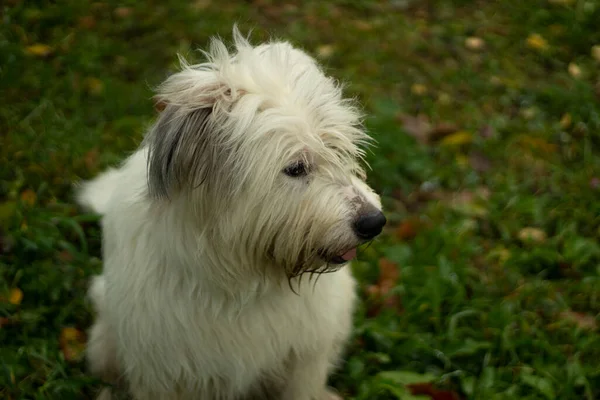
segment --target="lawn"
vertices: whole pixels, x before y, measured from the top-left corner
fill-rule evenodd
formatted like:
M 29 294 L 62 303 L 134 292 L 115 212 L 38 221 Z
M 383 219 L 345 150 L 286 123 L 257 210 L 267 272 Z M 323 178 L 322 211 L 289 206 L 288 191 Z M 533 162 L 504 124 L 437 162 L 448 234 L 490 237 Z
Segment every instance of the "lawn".
M 89 399 L 101 383 L 86 374 L 82 359 L 86 331 L 94 317 L 84 297 L 89 278 L 101 270 L 98 216 L 82 213 L 73 203 L 72 182 L 94 176 L 132 151 L 155 116 L 150 90 L 177 67 L 177 52 L 195 61 L 212 34 L 229 39 L 234 21 L 257 42 L 275 36 L 292 41 L 320 59 L 329 73 L 346 83 L 346 94 L 359 98 L 367 114 L 366 126 L 378 144 L 369 152 L 369 181 L 383 197 L 389 222 L 385 234 L 362 252 L 353 268 L 359 280 L 360 302 L 345 363 L 330 381 L 347 399 L 371 400 L 546 399 L 600 399 L 600 28 L 600 2 L 588 0 L 460 1 L 395 0 L 275 1 L 178 0 L 105 2 L 5 0 L 0 7 L 0 247 L 0 399 Z

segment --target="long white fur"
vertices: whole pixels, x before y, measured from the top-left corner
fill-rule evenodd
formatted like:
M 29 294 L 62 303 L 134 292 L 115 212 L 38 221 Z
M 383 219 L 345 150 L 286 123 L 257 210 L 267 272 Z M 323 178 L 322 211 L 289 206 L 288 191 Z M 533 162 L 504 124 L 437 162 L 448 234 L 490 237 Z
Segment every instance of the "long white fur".
M 94 279 L 89 292 L 97 314 L 87 347 L 91 371 L 111 383 L 124 383 L 134 399 L 173 399 L 230 400 L 249 399 L 258 382 L 281 391 L 265 398 L 288 400 L 320 400 L 332 397 L 326 386 L 327 376 L 339 360 L 352 325 L 355 284 L 348 267 L 322 275 L 310 285 L 305 277 L 288 279 L 291 268 L 328 270 L 315 250 L 324 249 L 339 254 L 360 244 L 351 227 L 361 207 L 382 208 L 378 197 L 364 182 L 360 166 L 361 146 L 369 140 L 360 127 L 359 116 L 334 81 L 324 75 L 311 57 L 281 41 L 253 47 L 236 32 L 233 55 L 221 41 L 214 40 L 204 65 L 185 65 L 159 88 L 159 100 L 173 107 L 175 118 L 185 118 L 197 109 L 212 108 L 207 141 L 225 151 L 207 176 L 191 176 L 192 181 L 164 190 L 167 196 L 153 196 L 149 189 L 149 152 L 153 152 L 151 137 L 117 169 L 112 169 L 80 187 L 78 199 L 82 205 L 103 215 L 103 273 Z M 282 173 L 285 166 L 300 159 L 311 165 L 307 177 L 292 178 Z M 173 150 L 174 157 L 185 157 L 183 148 Z

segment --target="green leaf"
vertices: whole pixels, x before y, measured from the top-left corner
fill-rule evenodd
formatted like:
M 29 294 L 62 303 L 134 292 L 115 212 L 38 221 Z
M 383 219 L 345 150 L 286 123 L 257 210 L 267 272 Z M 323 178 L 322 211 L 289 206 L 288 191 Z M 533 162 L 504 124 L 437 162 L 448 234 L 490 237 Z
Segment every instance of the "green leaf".
M 521 375 L 521 380 L 526 384 L 535 389 L 540 393 L 544 395 L 547 399 L 552 400 L 556 399 L 555 392 L 551 380 L 537 376 L 524 371 Z
M 421 374 L 409 371 L 382 371 L 377 376 L 382 379 L 403 385 L 407 385 L 419 383 L 428 383 L 434 381 L 437 377 L 429 373 Z

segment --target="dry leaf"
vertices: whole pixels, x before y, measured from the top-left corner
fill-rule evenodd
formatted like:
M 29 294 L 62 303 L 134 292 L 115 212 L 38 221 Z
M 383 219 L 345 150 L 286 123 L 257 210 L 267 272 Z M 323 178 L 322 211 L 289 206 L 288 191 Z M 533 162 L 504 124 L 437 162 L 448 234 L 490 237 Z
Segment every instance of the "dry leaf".
M 49 46 L 45 44 L 35 44 L 25 48 L 25 52 L 31 55 L 41 57 L 45 57 L 51 54 L 53 50 L 52 47 Z
M 126 18 L 130 16 L 133 12 L 133 9 L 129 7 L 119 7 L 114 10 L 115 17 L 116 16 L 120 18 Z
M 471 50 L 476 51 L 482 50 L 484 48 L 485 44 L 484 40 L 478 37 L 468 37 L 465 41 L 465 45 L 467 49 Z
M 317 48 L 317 55 L 322 58 L 328 58 L 333 55 L 335 51 L 335 47 L 333 45 L 327 44 L 326 45 L 322 45 Z
M 15 305 L 19 305 L 21 302 L 23 298 L 23 292 L 18 288 L 12 288 L 10 292 L 8 301 L 10 302 L 8 303 Z
M 427 87 L 425 85 L 417 83 L 416 83 L 411 86 L 411 93 L 415 94 L 413 95 L 421 96 L 425 95 L 428 91 Z
M 96 23 L 96 19 L 92 16 L 88 16 L 84 16 L 78 19 L 78 25 L 80 28 L 87 29 L 91 29 L 95 27 Z
M 546 233 L 542 230 L 538 228 L 532 227 L 525 227 L 520 230 L 517 235 L 519 239 L 524 243 L 544 243 L 547 238 Z
M 458 126 L 452 123 L 446 122 L 442 122 L 437 124 L 429 131 L 428 135 L 431 140 L 438 140 L 459 131 Z
M 378 282 L 374 285 L 370 285 L 367 289 L 367 292 L 374 301 L 373 305 L 369 311 L 369 316 L 376 316 L 384 308 L 392 308 L 400 310 L 401 306 L 401 298 L 397 295 L 389 295 L 389 293 L 396 285 L 400 274 L 398 265 L 382 257 L 379 261 L 379 267 L 380 273 Z
M 460 396 L 454 392 L 436 389 L 432 384 L 428 382 L 418 383 L 407 384 L 406 387 L 410 390 L 411 394 L 415 396 L 422 395 L 430 397 L 433 400 L 459 400 Z
M 368 31 L 372 30 L 373 26 L 371 23 L 363 20 L 356 20 L 354 23 L 355 26 L 358 30 L 363 31 Z
M 87 92 L 93 95 L 99 95 L 103 92 L 104 88 L 104 86 L 103 82 L 99 79 L 94 77 L 90 77 L 85 79 L 84 84 L 85 87 Z
M 526 41 L 527 45 L 531 48 L 537 50 L 543 51 L 548 50 L 549 46 L 546 40 L 540 35 L 536 33 L 531 33 L 528 37 Z
M 600 62 L 600 45 L 594 45 L 591 49 L 591 56 L 598 62 Z
M 570 114 L 568 113 L 567 113 L 562 116 L 560 121 L 560 125 L 562 129 L 566 129 L 570 127 L 572 123 L 572 118 Z
M 443 146 L 459 146 L 471 143 L 473 138 L 472 133 L 465 131 L 458 131 L 442 139 L 439 143 Z
M 36 194 L 33 190 L 29 189 L 28 189 L 23 192 L 22 192 L 20 197 L 22 201 L 32 207 L 35 203 L 37 198 Z
M 99 157 L 99 152 L 97 148 L 93 148 L 93 149 L 89 151 L 85 154 L 83 159 L 84 163 L 85 166 L 88 171 L 94 171 L 97 169 Z
M 409 240 L 415 237 L 421 227 L 421 224 L 419 220 L 415 218 L 411 218 L 403 221 L 395 230 L 395 236 L 401 240 Z
M 420 114 L 418 116 L 402 115 L 399 116 L 400 121 L 402 122 L 403 128 L 407 133 L 415 138 L 419 143 L 423 144 L 427 144 L 429 141 L 429 136 L 431 129 L 431 125 L 426 115 Z
M 538 151 L 544 154 L 549 154 L 553 153 L 557 151 L 557 145 L 550 143 L 544 139 L 532 137 L 527 135 L 524 135 L 519 138 L 519 142 L 521 146 L 525 146 L 529 147 L 529 149 L 534 151 Z
M 478 172 L 482 172 L 483 173 L 487 172 L 492 168 L 492 164 L 489 158 L 482 153 L 474 151 L 469 155 L 469 163 L 472 169 Z
M 587 330 L 596 330 L 598 327 L 596 319 L 594 316 L 586 314 L 579 312 L 575 312 L 571 310 L 567 310 L 560 313 L 558 316 L 573 323 L 579 328 Z
M 574 63 L 570 63 L 568 66 L 568 71 L 571 76 L 577 79 L 582 77 L 582 71 L 581 69 L 578 65 Z
M 62 329 L 59 340 L 59 343 L 65 360 L 70 361 L 79 361 L 83 356 L 85 349 L 85 335 L 79 330 L 75 328 L 71 327 L 67 327 Z
M 483 125 L 479 130 L 479 135 L 484 138 L 487 139 L 489 139 L 495 136 L 495 129 L 490 125 Z

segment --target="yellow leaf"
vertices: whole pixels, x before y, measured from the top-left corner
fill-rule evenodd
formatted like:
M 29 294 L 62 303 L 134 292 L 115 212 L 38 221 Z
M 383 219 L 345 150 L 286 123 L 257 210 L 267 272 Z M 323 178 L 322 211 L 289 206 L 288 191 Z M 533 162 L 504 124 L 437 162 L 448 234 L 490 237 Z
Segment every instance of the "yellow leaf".
M 411 92 L 416 95 L 418 96 L 422 96 L 426 94 L 428 91 L 427 87 L 425 85 L 417 83 L 416 83 L 411 86 Z
M 471 133 L 467 131 L 459 131 L 447 136 L 440 141 L 440 144 L 444 146 L 458 146 L 467 144 L 471 143 L 473 138 Z
M 522 242 L 527 243 L 544 243 L 547 237 L 546 233 L 542 230 L 538 228 L 532 227 L 525 227 L 518 232 L 518 237 Z
M 23 296 L 23 292 L 18 288 L 12 288 L 10 292 L 9 299 L 9 303 L 13 304 L 14 305 L 18 305 L 21 303 Z
M 35 205 L 36 199 L 36 193 L 30 189 L 28 189 L 21 193 L 21 200 L 25 203 L 31 206 Z
M 578 65 L 574 63 L 570 63 L 568 66 L 568 71 L 571 76 L 575 78 L 580 78 L 582 74 L 582 70 L 581 69 Z
M 465 46 L 470 50 L 476 51 L 480 50 L 484 48 L 485 44 L 484 40 L 478 37 L 468 37 L 465 41 Z
M 528 37 L 526 41 L 528 46 L 529 47 L 536 50 L 542 50 L 540 51 L 546 50 L 550 47 L 549 46 L 546 40 L 540 35 L 536 33 L 531 33 Z
M 104 89 L 104 85 L 102 81 L 97 78 L 92 77 L 85 79 L 85 86 L 88 92 L 93 95 L 98 95 L 102 93 Z
M 49 46 L 45 44 L 33 44 L 35 45 L 27 46 L 25 50 L 28 54 L 41 57 L 44 57 L 52 53 L 53 49 Z
M 335 51 L 335 47 L 333 45 L 325 44 L 327 45 L 322 45 L 317 48 L 317 55 L 322 58 L 327 58 L 331 56 L 332 56 Z
M 570 127 L 572 122 L 572 118 L 570 114 L 568 113 L 567 113 L 562 116 L 560 121 L 560 125 L 562 129 L 566 129 Z
M 540 153 L 548 154 L 556 152 L 557 148 L 557 145 L 550 143 L 544 139 L 525 135 L 519 138 L 520 146 L 527 146 L 532 150 L 542 152 Z
M 594 45 L 591 50 L 591 55 L 596 61 L 600 62 L 600 45 Z
M 75 328 L 71 327 L 66 327 L 62 329 L 60 336 L 59 342 L 64 358 L 68 361 L 77 361 L 81 359 L 84 353 L 85 349 L 85 335 L 79 330 Z

